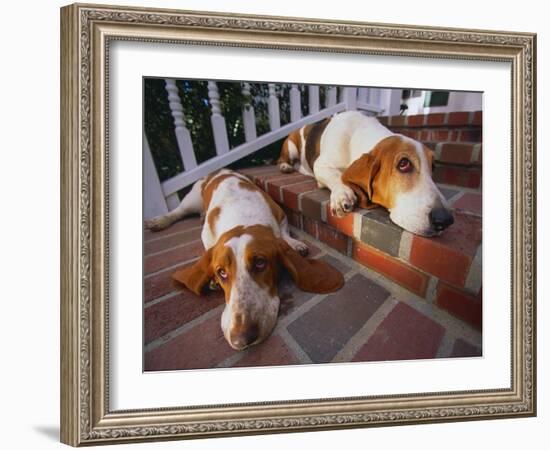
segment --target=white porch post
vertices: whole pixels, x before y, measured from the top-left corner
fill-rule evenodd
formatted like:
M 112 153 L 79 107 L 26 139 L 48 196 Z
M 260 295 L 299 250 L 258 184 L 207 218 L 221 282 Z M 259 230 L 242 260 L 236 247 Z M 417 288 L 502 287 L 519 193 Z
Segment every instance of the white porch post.
M 301 103 L 300 92 L 298 88 L 297 84 L 292 84 L 289 95 L 290 103 L 290 112 L 291 122 L 295 122 L 301 118 Z
M 214 140 L 217 155 L 221 155 L 227 153 L 229 150 L 229 145 L 225 120 L 221 113 L 218 88 L 216 83 L 212 81 L 208 81 L 208 94 L 211 107 L 211 121 Z
M 174 79 L 165 79 L 165 88 L 168 94 L 168 98 L 169 104 L 174 121 L 175 133 L 183 165 L 185 170 L 190 170 L 196 167 L 197 165 L 192 142 L 189 130 L 186 128 L 183 108 L 176 84 Z
M 369 101 L 369 93 L 370 89 L 366 88 L 358 88 L 357 99 L 358 102 L 368 103 Z
M 269 82 L 268 86 L 269 92 L 268 109 L 270 128 L 273 131 L 280 128 L 280 120 L 279 101 L 277 97 L 276 88 L 275 84 Z
M 319 102 L 319 86 L 313 85 L 308 86 L 309 92 L 309 109 L 308 113 L 311 114 L 318 112 L 320 107 Z
M 325 107 L 331 107 L 337 104 L 337 87 L 333 86 L 330 86 L 326 88 L 325 95 Z
M 357 108 L 357 88 L 351 87 L 347 87 L 343 88 L 343 94 L 342 92 L 343 101 L 346 105 L 346 109 L 349 110 L 356 110 Z
M 243 118 L 243 122 L 245 137 L 246 142 L 250 142 L 257 138 L 256 122 L 255 117 L 255 113 L 254 109 L 250 100 L 251 93 L 250 92 L 250 84 L 246 82 L 242 84 L 242 93 L 246 100 L 243 106 L 242 112 Z
M 400 109 L 402 93 L 402 89 L 382 89 L 380 96 L 380 105 L 383 109 L 382 114 L 385 116 L 392 116 L 400 114 Z
M 158 175 L 156 171 L 149 145 L 145 134 L 143 134 L 143 146 L 144 154 L 143 163 L 144 185 L 143 213 L 144 219 L 149 219 L 153 217 L 167 213 L 168 209 L 162 190 Z

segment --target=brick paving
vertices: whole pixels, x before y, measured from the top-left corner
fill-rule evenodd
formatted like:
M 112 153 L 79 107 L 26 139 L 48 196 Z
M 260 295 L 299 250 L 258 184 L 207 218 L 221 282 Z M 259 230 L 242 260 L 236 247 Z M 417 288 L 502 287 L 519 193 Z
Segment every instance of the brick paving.
M 297 289 L 288 274 L 284 273 L 279 283 L 279 293 L 281 304 L 277 326 L 271 336 L 261 344 L 240 352 L 231 349 L 222 335 L 220 323 L 224 302 L 222 293 L 216 290 L 200 297 L 171 281 L 169 276 L 186 262 L 173 266 L 171 257 L 166 264 L 157 266 L 145 272 L 144 325 L 144 367 L 146 371 L 193 369 L 221 367 L 271 366 L 352 361 L 373 361 L 443 357 L 468 357 L 481 356 L 481 333 L 422 298 L 299 230 L 293 228 L 293 234 L 308 243 L 312 256 L 328 262 L 345 274 L 347 284 L 339 291 L 326 295 L 313 294 Z M 173 233 L 162 237 L 146 231 L 145 242 L 173 242 Z M 163 254 L 156 251 L 145 255 L 145 259 L 157 258 Z M 196 248 L 201 243 L 197 240 L 192 247 L 186 243 L 182 248 Z M 196 252 L 189 251 L 189 261 L 195 260 Z M 449 346 L 443 344 L 443 335 L 453 343 Z M 164 252 L 169 255 L 171 250 L 168 246 Z

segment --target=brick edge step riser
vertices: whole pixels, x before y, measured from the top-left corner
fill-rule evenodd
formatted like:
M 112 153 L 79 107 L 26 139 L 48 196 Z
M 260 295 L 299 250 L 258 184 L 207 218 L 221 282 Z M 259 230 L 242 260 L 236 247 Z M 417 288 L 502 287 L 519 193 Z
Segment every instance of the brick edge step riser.
M 445 274 L 438 276 L 414 265 L 410 260 L 413 235 L 394 226 L 386 226 L 379 220 L 375 220 L 371 212 L 364 214 L 354 213 L 340 219 L 331 216 L 327 211 L 328 193 L 315 190 L 298 193 L 292 193 L 283 186 L 277 186 L 273 189 L 273 183 L 281 179 L 275 172 L 268 176 L 253 176 L 257 184 L 274 198 L 285 210 L 290 224 L 300 229 L 334 249 L 382 275 L 429 302 L 433 303 L 477 328 L 481 328 L 481 305 L 478 298 L 481 288 L 480 284 L 481 276 L 475 272 L 480 270 L 473 257 L 467 258 L 463 255 L 464 269 L 460 279 L 446 279 Z M 454 298 L 454 302 L 448 302 L 449 295 Z M 466 289 L 468 282 L 473 289 Z M 293 201 L 289 201 L 290 197 L 295 197 Z

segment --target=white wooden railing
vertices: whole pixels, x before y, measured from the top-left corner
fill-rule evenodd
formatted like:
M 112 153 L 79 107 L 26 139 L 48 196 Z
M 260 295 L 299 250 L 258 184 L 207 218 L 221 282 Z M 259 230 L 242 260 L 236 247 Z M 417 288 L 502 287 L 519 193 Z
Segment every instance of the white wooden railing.
M 184 169 L 182 172 L 160 183 L 146 136 L 144 134 L 144 215 L 146 219 L 170 211 L 179 204 L 178 191 L 213 171 L 226 166 L 286 136 L 294 130 L 346 110 L 360 110 L 369 115 L 384 114 L 388 115 L 399 114 L 399 101 L 401 92 L 397 90 L 347 87 L 324 86 L 308 85 L 308 115 L 302 118 L 301 95 L 298 85 L 292 84 L 289 89 L 290 123 L 281 127 L 279 101 L 276 84 L 269 82 L 267 105 L 270 131 L 257 137 L 254 107 L 250 102 L 243 106 L 242 115 L 244 128 L 245 142 L 230 149 L 225 120 L 220 109 L 220 97 L 216 82 L 208 80 L 208 100 L 211 111 L 211 126 L 217 155 L 198 165 L 190 133 L 185 124 L 185 114 L 174 79 L 165 79 L 165 85 L 174 124 L 176 138 Z M 243 98 L 250 98 L 250 83 L 241 83 Z M 324 89 L 325 105 L 320 105 L 320 89 Z

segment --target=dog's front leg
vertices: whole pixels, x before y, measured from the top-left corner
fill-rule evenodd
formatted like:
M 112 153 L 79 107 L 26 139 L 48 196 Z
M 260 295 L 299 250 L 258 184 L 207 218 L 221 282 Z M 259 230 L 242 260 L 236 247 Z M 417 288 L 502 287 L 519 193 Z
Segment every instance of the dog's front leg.
M 322 188 L 324 186 L 331 190 L 330 199 L 330 207 L 333 215 L 340 217 L 352 211 L 357 200 L 356 196 L 352 189 L 343 183 L 341 178 L 342 172 L 340 169 L 332 167 L 319 160 L 315 163 L 314 168 L 315 177 Z

